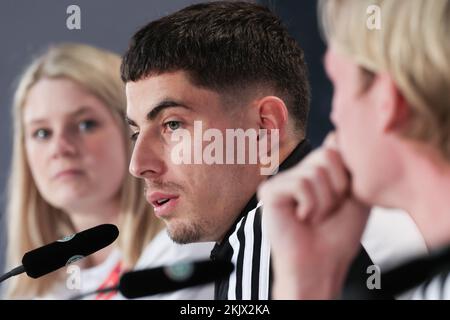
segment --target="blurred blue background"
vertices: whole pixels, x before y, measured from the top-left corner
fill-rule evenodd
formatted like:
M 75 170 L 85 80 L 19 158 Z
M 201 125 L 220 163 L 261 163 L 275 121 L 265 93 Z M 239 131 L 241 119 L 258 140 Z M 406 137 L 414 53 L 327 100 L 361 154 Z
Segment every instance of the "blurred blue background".
M 20 73 L 29 62 L 52 43 L 67 42 L 81 42 L 112 50 L 120 54 L 124 53 L 130 38 L 139 27 L 151 21 L 188 5 L 203 1 L 173 0 L 169 1 L 155 0 L 134 0 L 130 1 L 110 0 L 78 0 L 74 1 L 60 0 L 43 0 L 39 1 L 19 0 L 1 0 L 0 5 L 0 39 L 1 43 L 0 58 L 0 105 L 2 117 L 0 117 L 0 268 L 3 268 L 6 244 L 5 233 L 5 215 L 6 185 L 10 164 L 12 132 L 11 113 L 12 96 Z M 316 15 L 316 1 L 303 1 L 281 0 L 279 1 L 256 1 L 269 7 L 280 16 L 293 36 L 297 39 L 304 50 L 309 69 L 309 73 L 312 89 L 312 101 L 308 131 L 308 137 L 315 147 L 320 144 L 326 134 L 331 128 L 328 118 L 332 91 L 331 86 L 324 73 L 322 63 L 325 47 L 319 36 Z M 66 27 L 67 7 L 73 4 L 79 5 L 81 12 L 81 30 L 70 30 Z

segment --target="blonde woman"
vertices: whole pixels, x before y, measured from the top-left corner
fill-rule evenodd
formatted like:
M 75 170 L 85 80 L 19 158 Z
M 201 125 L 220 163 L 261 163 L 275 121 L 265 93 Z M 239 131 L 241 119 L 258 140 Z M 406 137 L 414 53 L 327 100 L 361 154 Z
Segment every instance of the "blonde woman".
M 325 59 L 326 71 L 335 86 L 331 118 L 336 128 L 335 135 L 329 137 L 323 147 L 316 150 L 299 165 L 283 176 L 276 177 L 261 187 L 259 194 L 265 206 L 264 215 L 271 236 L 275 279 L 274 294 L 276 298 L 306 299 L 339 297 L 349 265 L 359 247 L 359 242 L 367 220 L 368 206 L 375 205 L 406 210 L 413 219 L 424 239 L 427 249 L 432 251 L 450 244 L 450 46 L 450 0 L 327 0 L 320 2 L 322 22 L 329 46 Z M 424 283 L 409 296 L 415 299 L 450 299 L 450 279 L 447 263 L 446 271 Z M 380 28 L 369 28 L 371 20 L 380 19 Z M 420 273 L 411 272 L 410 278 L 419 280 Z
M 51 48 L 33 62 L 25 71 L 19 82 L 14 99 L 14 136 L 11 174 L 9 182 L 8 214 L 9 220 L 8 253 L 8 266 L 20 265 L 21 256 L 26 252 L 67 235 L 104 223 L 119 225 L 120 235 L 116 243 L 81 261 L 81 281 L 74 281 L 73 276 L 63 269 L 38 279 L 32 279 L 23 274 L 10 280 L 7 292 L 7 298 L 51 298 L 62 299 L 116 283 L 124 270 L 154 266 L 185 260 L 207 258 L 212 247 L 208 244 L 181 247 L 172 243 L 150 206 L 145 202 L 143 185 L 136 179 L 130 176 L 127 169 L 131 150 L 130 134 L 124 121 L 124 113 L 126 106 L 124 87 L 119 75 L 120 57 L 110 52 L 82 44 L 64 44 Z M 207 299 L 213 296 L 211 285 L 193 290 L 185 290 L 157 297 L 159 298 Z M 95 299 L 111 299 L 119 297 L 113 293 L 91 296 Z

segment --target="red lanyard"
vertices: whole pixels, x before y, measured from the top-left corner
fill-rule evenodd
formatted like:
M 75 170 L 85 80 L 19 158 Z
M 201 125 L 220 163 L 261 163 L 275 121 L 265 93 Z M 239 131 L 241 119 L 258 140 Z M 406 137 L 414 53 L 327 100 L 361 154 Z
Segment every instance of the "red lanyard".
M 119 282 L 122 271 L 122 263 L 120 260 L 115 266 L 103 283 L 99 286 L 98 290 L 104 289 L 104 288 L 117 286 Z M 109 300 L 118 293 L 116 292 L 118 291 L 109 291 L 111 292 L 99 293 L 96 295 L 95 300 Z

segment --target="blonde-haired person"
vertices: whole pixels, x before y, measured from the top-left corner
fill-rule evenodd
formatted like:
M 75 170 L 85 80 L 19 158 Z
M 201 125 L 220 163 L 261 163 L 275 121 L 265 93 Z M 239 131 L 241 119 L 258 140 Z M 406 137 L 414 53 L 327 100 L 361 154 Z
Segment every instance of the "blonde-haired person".
M 350 262 L 356 254 L 367 219 L 369 206 L 375 205 L 402 209 L 409 213 L 423 236 L 427 247 L 432 251 L 450 243 L 450 17 L 450 0 L 329 0 L 321 2 L 320 12 L 329 47 L 325 59 L 326 70 L 335 87 L 331 117 L 337 130 L 322 146 L 291 171 L 276 177 L 261 187 L 259 194 L 264 204 L 264 214 L 271 237 L 276 282 L 274 289 L 276 298 L 338 298 Z M 450 278 L 447 271 L 423 284 L 412 293 L 412 299 L 450 299 Z
M 168 237 L 161 223 L 145 200 L 143 183 L 128 174 L 127 169 L 132 147 L 129 137 L 130 133 L 124 119 L 126 104 L 124 86 L 119 73 L 121 58 L 116 54 L 87 45 L 67 43 L 52 47 L 28 66 L 22 76 L 15 93 L 13 110 L 14 132 L 12 167 L 9 183 L 8 210 L 9 223 L 7 260 L 10 267 L 19 265 L 23 254 L 28 251 L 54 241 L 64 236 L 104 223 L 117 224 L 120 230 L 119 239 L 113 244 L 78 263 L 81 268 L 81 283 L 77 280 L 70 286 L 70 275 L 63 269 L 38 279 L 32 279 L 23 274 L 8 281 L 7 298 L 49 298 L 62 299 L 114 284 L 124 270 L 162 265 L 179 261 L 207 258 L 212 245 L 179 246 L 173 243 Z M 208 299 L 213 297 L 212 285 L 158 296 L 167 299 Z M 101 294 L 90 298 L 101 299 L 115 299 L 121 296 L 113 294 Z

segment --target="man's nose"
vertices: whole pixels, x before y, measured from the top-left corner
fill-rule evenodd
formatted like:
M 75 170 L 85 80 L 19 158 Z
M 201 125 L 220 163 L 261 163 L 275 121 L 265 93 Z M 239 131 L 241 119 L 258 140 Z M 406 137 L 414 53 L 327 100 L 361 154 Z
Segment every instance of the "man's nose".
M 164 169 L 164 163 L 162 159 L 161 154 L 163 150 L 158 144 L 153 142 L 148 138 L 142 135 L 143 136 L 139 136 L 135 143 L 129 167 L 129 170 L 132 175 L 138 178 L 155 178 L 159 176 L 163 173 Z

